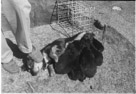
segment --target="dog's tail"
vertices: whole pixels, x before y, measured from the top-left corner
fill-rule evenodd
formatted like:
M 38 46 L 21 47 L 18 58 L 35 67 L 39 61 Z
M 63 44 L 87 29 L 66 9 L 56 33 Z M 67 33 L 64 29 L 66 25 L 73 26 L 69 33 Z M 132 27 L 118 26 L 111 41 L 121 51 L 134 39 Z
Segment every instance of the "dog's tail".
M 66 44 L 68 42 L 70 42 L 74 40 L 79 40 L 84 36 L 86 32 L 81 32 L 71 37 L 65 39 Z

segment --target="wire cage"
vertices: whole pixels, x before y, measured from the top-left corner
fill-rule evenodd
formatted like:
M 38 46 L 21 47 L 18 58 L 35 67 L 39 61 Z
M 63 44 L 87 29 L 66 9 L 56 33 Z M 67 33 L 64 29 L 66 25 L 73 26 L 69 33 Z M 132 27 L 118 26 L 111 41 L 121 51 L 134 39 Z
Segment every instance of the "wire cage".
M 95 7 L 92 7 L 88 5 L 83 1 L 71 0 L 56 0 L 54 9 L 53 10 L 52 17 L 51 15 L 51 20 L 50 20 L 52 28 L 59 32 L 60 33 L 66 36 L 67 37 L 69 37 L 79 32 L 87 32 L 91 30 L 92 28 L 92 21 L 93 23 L 92 15 L 93 11 L 94 13 Z M 53 23 L 55 19 L 55 25 L 59 26 L 62 29 L 59 29 L 52 24 L 52 21 Z

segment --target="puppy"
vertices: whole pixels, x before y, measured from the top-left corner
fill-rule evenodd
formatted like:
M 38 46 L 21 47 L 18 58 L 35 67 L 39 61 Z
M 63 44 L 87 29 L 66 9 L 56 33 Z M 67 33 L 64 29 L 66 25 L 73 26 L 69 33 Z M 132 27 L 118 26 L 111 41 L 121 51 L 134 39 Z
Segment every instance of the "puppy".
M 80 66 L 79 61 L 79 55 L 73 63 L 72 66 L 72 70 L 68 73 L 68 77 L 72 80 L 78 80 L 82 82 L 84 81 L 86 77 L 83 73 Z
M 98 41 L 94 38 L 93 37 L 93 42 L 90 46 L 90 48 L 92 51 L 95 57 L 95 62 L 97 66 L 101 66 L 103 62 L 103 57 L 102 53 L 104 49 L 103 45 Z
M 103 57 L 102 53 L 104 49 L 104 46 L 101 44 L 103 43 L 101 43 L 93 37 L 96 36 L 92 33 L 87 33 L 82 37 L 81 42 L 82 49 L 84 47 L 88 47 L 88 50 L 90 47 L 90 49 L 94 55 L 95 57 L 95 62 L 97 66 L 100 66 L 101 65 L 103 61 Z
M 80 57 L 80 61 L 78 62 L 80 62 L 80 66 L 82 71 L 85 76 L 90 78 L 94 76 L 96 72 L 97 68 L 95 62 L 95 57 L 92 51 L 93 50 L 89 50 L 91 49 L 87 47 L 84 47 L 81 53 Z
M 103 60 L 103 56 L 101 52 L 105 49 L 104 48 L 101 43 L 94 38 L 95 35 L 92 33 L 87 33 L 82 37 L 81 42 L 81 46 L 83 49 L 80 56 L 80 61 L 79 59 L 80 63 L 80 66 L 83 73 L 88 77 L 89 77 L 89 78 L 94 76 L 97 70 L 97 66 L 100 66 L 102 64 Z

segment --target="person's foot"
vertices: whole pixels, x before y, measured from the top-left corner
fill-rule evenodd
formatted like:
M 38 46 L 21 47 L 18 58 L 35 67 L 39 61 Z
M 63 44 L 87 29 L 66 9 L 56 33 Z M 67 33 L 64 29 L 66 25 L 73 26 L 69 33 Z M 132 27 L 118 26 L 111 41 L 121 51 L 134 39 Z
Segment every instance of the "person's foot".
M 13 58 L 9 63 L 3 63 L 2 65 L 4 69 L 5 70 L 10 73 L 12 74 L 19 73 L 19 67 L 15 62 L 14 60 L 13 62 Z
M 37 63 L 41 63 L 43 59 L 43 56 L 40 50 L 36 49 L 33 45 L 33 49 L 32 52 L 28 54 L 28 57 L 32 57 L 30 58 Z

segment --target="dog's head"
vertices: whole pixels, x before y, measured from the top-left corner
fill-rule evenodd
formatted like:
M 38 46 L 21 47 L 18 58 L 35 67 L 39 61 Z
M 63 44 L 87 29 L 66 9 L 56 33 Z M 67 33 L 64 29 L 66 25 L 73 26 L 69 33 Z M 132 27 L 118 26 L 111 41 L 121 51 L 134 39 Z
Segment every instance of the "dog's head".
M 60 57 L 65 51 L 70 43 L 74 42 L 75 41 L 79 41 L 85 34 L 85 32 L 81 32 L 83 33 L 79 33 L 73 36 L 74 37 L 67 38 L 63 38 L 55 41 L 57 42 L 55 45 L 52 45 L 50 52 L 50 57 L 53 58 L 55 62 L 59 62 L 58 61 Z M 72 45 L 73 44 L 69 45 L 72 46 Z M 58 42 L 56 41 L 60 41 Z
M 101 43 L 96 39 L 93 37 L 96 36 L 92 33 L 86 33 L 81 39 L 81 46 L 82 48 L 86 47 L 90 47 L 91 46 L 95 49 L 100 52 L 103 52 L 104 48 L 105 47 L 101 44 L 103 43 Z

